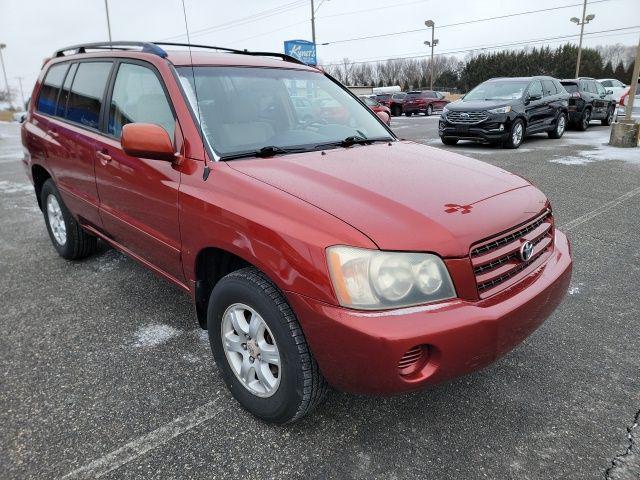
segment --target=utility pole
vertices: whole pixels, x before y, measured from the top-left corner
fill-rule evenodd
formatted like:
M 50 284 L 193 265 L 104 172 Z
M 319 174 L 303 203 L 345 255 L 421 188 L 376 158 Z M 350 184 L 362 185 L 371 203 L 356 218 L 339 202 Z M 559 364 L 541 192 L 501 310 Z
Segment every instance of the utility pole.
M 19 85 L 22 104 L 23 105 L 20 105 L 24 107 L 26 103 L 24 95 L 23 87 L 22 82 L 23 77 L 15 77 L 18 81 Z
M 629 89 L 629 93 L 625 108 L 625 121 L 628 123 L 633 123 L 632 116 L 632 112 L 636 95 L 635 95 L 638 88 L 638 82 L 640 74 L 640 41 L 636 53 L 635 62 L 631 82 Z
M 432 32 L 432 37 L 431 41 L 425 41 L 424 44 L 431 47 L 430 68 L 429 67 L 430 73 L 430 90 L 433 90 L 433 86 L 434 56 L 434 47 L 438 44 L 439 40 L 434 38 L 435 24 L 433 20 L 428 20 L 424 22 L 426 26 L 431 28 Z
M 108 0 L 105 0 L 105 4 L 106 18 L 107 22 L 108 34 L 109 42 L 113 41 L 112 40 L 110 22 L 109 11 L 108 4 Z
M 315 23 L 315 11 L 314 0 L 311 0 L 311 17 L 312 37 L 312 41 L 314 45 L 316 44 Z
M 6 48 L 6 44 L 2 43 L 0 43 L 0 63 L 2 67 L 3 74 L 5 83 L 7 97 L 7 101 L 11 104 L 9 85 L 5 68 L 2 52 L 3 49 Z
M 570 21 L 580 26 L 580 33 L 578 50 L 576 68 L 575 78 L 579 77 L 580 64 L 581 58 L 582 40 L 583 42 L 584 25 L 588 23 L 595 18 L 595 15 L 593 14 L 586 15 L 587 1 L 588 0 L 584 0 L 583 7 L 582 16 L 582 20 L 580 20 L 576 17 L 571 17 Z

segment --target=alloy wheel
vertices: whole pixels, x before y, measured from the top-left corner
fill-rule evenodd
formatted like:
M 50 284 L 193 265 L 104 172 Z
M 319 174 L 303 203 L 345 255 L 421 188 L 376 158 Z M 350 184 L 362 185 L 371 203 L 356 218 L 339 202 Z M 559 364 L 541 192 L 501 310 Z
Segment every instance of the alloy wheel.
M 66 230 L 66 226 L 60 205 L 55 195 L 51 194 L 47 197 L 46 205 L 48 222 L 55 240 L 61 247 L 66 244 L 67 237 Z
M 512 135 L 512 144 L 516 146 L 520 144 L 522 140 L 523 134 L 523 128 L 522 123 L 518 122 L 513 130 Z
M 221 324 L 221 335 L 223 348 L 228 362 L 235 375 L 242 385 L 253 394 L 260 397 L 270 397 L 277 391 L 281 378 L 281 359 L 277 344 L 267 324 L 259 313 L 247 305 L 240 303 L 235 303 L 228 307 L 224 313 Z
M 558 136 L 562 135 L 566 127 L 566 122 L 565 117 L 562 113 L 558 121 L 558 124 L 556 128 L 556 132 Z
M 590 116 L 591 114 L 589 110 L 586 110 L 583 117 L 583 127 L 586 129 L 588 126 L 590 122 Z

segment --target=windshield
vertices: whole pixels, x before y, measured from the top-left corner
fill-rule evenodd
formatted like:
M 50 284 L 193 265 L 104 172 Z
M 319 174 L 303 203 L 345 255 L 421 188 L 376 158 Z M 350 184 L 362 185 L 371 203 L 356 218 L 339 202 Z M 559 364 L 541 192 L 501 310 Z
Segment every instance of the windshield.
M 365 97 L 360 97 L 366 105 L 371 106 L 377 106 L 379 105 L 378 102 L 370 97 L 363 96 Z
M 319 72 L 276 68 L 228 67 L 180 67 L 178 71 L 190 102 L 195 111 L 195 98 L 197 97 L 203 133 L 209 146 L 222 157 L 257 151 L 266 147 L 308 149 L 341 141 L 348 137 L 391 140 L 392 136 L 369 109 L 364 107 L 343 89 Z
M 509 81 L 488 81 L 479 85 L 472 90 L 464 97 L 464 101 L 475 100 L 509 100 L 521 98 L 529 82 L 525 81 L 507 82 Z

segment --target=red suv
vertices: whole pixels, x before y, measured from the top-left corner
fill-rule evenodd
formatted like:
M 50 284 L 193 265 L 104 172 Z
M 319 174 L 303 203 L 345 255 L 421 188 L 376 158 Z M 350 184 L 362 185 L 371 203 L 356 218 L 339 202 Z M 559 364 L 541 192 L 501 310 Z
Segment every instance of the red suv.
M 95 252 L 97 238 L 125 253 L 192 296 L 199 325 L 208 331 L 211 347 L 222 377 L 237 400 L 254 415 L 269 422 L 288 423 L 311 411 L 324 397 L 329 385 L 352 392 L 385 394 L 415 390 L 483 367 L 515 347 L 541 324 L 560 302 L 570 281 L 572 263 L 567 237 L 555 228 L 551 207 L 545 195 L 518 175 L 454 153 L 398 139 L 383 121 L 333 78 L 286 55 L 235 51 L 166 51 L 161 44 L 118 42 L 77 46 L 58 51 L 41 71 L 22 133 L 27 176 L 31 177 L 53 246 L 62 257 L 76 261 Z M 324 117 L 323 109 L 309 109 L 301 120 L 291 99 L 302 97 L 337 106 L 345 115 Z
M 422 113 L 429 116 L 436 110 L 442 110 L 449 102 L 441 93 L 433 91 L 412 91 L 407 93 L 403 103 L 403 111 L 406 116 L 410 116 L 415 113 L 415 114 Z

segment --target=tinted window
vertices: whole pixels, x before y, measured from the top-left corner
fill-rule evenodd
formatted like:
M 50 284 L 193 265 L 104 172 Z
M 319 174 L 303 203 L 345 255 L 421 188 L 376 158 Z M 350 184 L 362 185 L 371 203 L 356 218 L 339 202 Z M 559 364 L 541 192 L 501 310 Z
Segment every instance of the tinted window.
M 99 127 L 99 117 L 102 101 L 104 91 L 111 66 L 111 62 L 88 62 L 79 64 L 73 82 L 67 105 L 65 117 L 69 120 L 96 129 Z
M 36 107 L 37 111 L 47 114 L 54 115 L 56 110 L 56 105 L 59 89 L 62 84 L 67 69 L 69 65 L 68 63 L 53 65 L 48 71 L 43 82 Z
M 600 84 L 605 87 L 611 87 L 613 86 L 613 82 L 610 80 L 603 80 L 605 81 L 601 81 Z
M 605 88 L 598 82 L 594 82 L 594 84 L 597 90 L 597 92 L 599 95 L 606 94 Z
M 402 100 L 405 96 L 407 94 L 403 93 L 397 93 L 399 94 L 395 94 L 391 97 L 395 100 Z
M 109 112 L 108 133 L 117 137 L 121 136 L 123 126 L 130 123 L 152 123 L 163 127 L 173 140 L 175 124 L 175 119 L 159 79 L 151 69 L 139 65 L 123 63 L 119 67 L 114 86 Z
M 578 86 L 576 83 L 572 83 L 564 82 L 562 84 L 566 91 L 570 93 L 578 92 Z
M 532 82 L 531 83 L 528 90 L 528 94 L 531 96 L 542 96 L 543 92 L 542 87 L 542 83 L 538 80 Z
M 391 94 L 377 94 L 376 97 L 377 100 L 387 100 L 391 98 Z
M 543 85 L 544 95 L 546 96 L 555 95 L 557 92 L 558 94 L 555 83 L 551 80 L 543 80 Z
M 410 100 L 414 99 L 419 98 L 423 95 L 422 94 L 421 92 L 410 92 L 406 95 L 405 100 Z
M 61 91 L 58 101 L 56 112 L 56 116 L 64 117 L 67 101 L 70 93 L 70 89 L 78 64 L 74 62 L 71 66 L 67 74 L 63 85 Z

